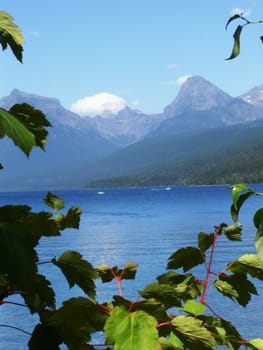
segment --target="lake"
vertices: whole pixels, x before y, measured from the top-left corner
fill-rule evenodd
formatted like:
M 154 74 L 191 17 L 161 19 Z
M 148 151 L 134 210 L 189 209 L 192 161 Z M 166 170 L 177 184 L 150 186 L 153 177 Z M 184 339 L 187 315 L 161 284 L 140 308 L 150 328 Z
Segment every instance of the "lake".
M 231 203 L 231 191 L 225 186 L 179 186 L 170 188 L 154 188 L 54 191 L 58 195 L 65 199 L 66 209 L 73 205 L 81 207 L 83 211 L 79 230 L 65 230 L 61 237 L 43 238 L 38 248 L 40 261 L 45 261 L 58 256 L 67 249 L 80 251 L 84 258 L 96 266 L 101 263 L 106 263 L 111 266 L 117 265 L 121 267 L 128 261 L 135 261 L 139 264 L 137 276 L 135 281 L 127 281 L 123 282 L 124 297 L 133 300 L 137 298 L 137 291 L 143 288 L 146 284 L 154 281 L 157 275 L 165 272 L 168 257 L 179 248 L 187 246 L 196 246 L 196 240 L 199 232 L 212 232 L 214 227 L 222 222 L 232 224 L 229 210 Z M 251 303 L 245 309 L 227 298 L 223 298 L 213 289 L 207 303 L 221 316 L 234 322 L 239 319 L 239 330 L 243 336 L 250 339 L 262 336 L 263 332 L 263 284 L 256 283 L 259 296 L 253 296 Z M 247 201 L 240 213 L 240 219 L 244 228 L 241 242 L 230 242 L 223 238 L 218 241 L 213 271 L 217 272 L 223 269 L 226 264 L 246 253 L 255 253 L 254 241 L 255 231 L 253 224 L 253 214 L 255 210 L 263 205 L 263 197 L 254 196 Z M 22 328 L 28 332 L 32 331 L 33 324 L 38 318 L 29 314 L 25 308 L 21 308 L 11 305 L 1 305 L 0 325 L 9 325 Z M 29 204 L 34 211 L 47 210 L 42 200 L 46 192 L 37 191 L 33 192 L 24 192 L 0 193 L 0 205 L 9 204 Z M 52 280 L 58 288 L 57 298 L 58 306 L 64 300 L 73 296 L 83 295 L 82 291 L 76 287 L 69 289 L 67 284 L 56 267 L 51 265 L 40 265 L 40 273 L 46 274 L 48 279 Z M 0 338 L 0 349 L 21 350 L 27 349 L 28 336 L 20 332 L 6 328 L 1 327 Z M 118 294 L 117 286 L 113 283 L 104 285 L 98 282 L 98 301 L 102 302 L 110 299 L 113 294 Z M 194 270 L 199 276 L 204 277 L 204 268 L 200 266 Z M 263 186 L 257 185 L 255 189 L 263 192 Z

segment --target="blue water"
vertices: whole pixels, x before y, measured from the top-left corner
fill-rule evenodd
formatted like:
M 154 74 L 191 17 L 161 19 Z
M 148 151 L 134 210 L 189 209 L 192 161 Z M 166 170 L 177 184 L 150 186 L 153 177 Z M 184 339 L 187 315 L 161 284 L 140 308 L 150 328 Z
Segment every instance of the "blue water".
M 65 199 L 66 209 L 75 204 L 84 209 L 79 230 L 66 230 L 61 237 L 43 238 L 38 248 L 40 261 L 45 261 L 58 256 L 65 250 L 69 249 L 80 251 L 84 258 L 91 262 L 95 266 L 101 263 L 122 266 L 128 261 L 136 261 L 139 265 L 136 281 L 127 281 L 123 283 L 124 297 L 133 300 L 137 298 L 137 290 L 141 289 L 148 283 L 153 282 L 157 275 L 165 272 L 168 257 L 180 247 L 191 246 L 196 246 L 196 238 L 200 231 L 209 233 L 213 230 L 214 226 L 224 222 L 232 224 L 229 209 L 231 202 L 231 192 L 224 186 L 197 186 L 181 187 L 177 186 L 169 190 L 162 188 L 124 189 L 105 189 L 103 194 L 98 194 L 98 190 L 56 191 L 57 195 Z M 261 310 L 263 309 L 263 284 L 257 283 L 259 296 L 254 296 L 251 303 L 245 309 L 231 301 L 221 297 L 216 292 L 212 291 L 208 303 L 219 315 L 234 322 L 238 319 L 240 325 L 239 330 L 244 337 L 251 338 L 262 337 L 263 331 L 263 319 Z M 213 270 L 217 272 L 223 269 L 227 263 L 246 253 L 256 253 L 253 243 L 255 232 L 252 220 L 252 215 L 257 208 L 263 205 L 263 197 L 255 197 L 246 203 L 241 211 L 240 216 L 244 229 L 242 242 L 230 242 L 223 238 L 218 243 Z M 34 322 L 37 322 L 37 317 L 29 315 L 26 309 L 10 305 L 1 305 L 0 324 L 10 325 L 20 327 L 29 332 L 32 332 Z M 9 204 L 29 204 L 34 211 L 47 210 L 42 199 L 47 193 L 37 192 L 1 193 L 0 198 L 0 205 Z M 51 265 L 40 265 L 40 273 L 44 273 L 54 283 L 58 290 L 57 297 L 58 306 L 64 300 L 73 296 L 83 295 L 82 291 L 76 287 L 70 290 L 57 268 Z M 27 349 L 28 336 L 20 332 L 1 327 L 0 338 L 0 349 L 19 350 Z M 102 302 L 110 299 L 113 294 L 119 294 L 115 283 L 104 285 L 98 282 L 98 301 Z M 204 277 L 203 267 L 199 267 L 194 271 Z M 257 190 L 263 190 L 263 186 L 257 186 Z

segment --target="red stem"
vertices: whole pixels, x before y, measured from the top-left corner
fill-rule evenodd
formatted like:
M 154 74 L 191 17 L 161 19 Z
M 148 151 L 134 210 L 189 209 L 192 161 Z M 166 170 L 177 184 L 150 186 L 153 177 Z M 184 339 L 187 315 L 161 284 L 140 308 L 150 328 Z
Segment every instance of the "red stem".
M 213 243 L 211 249 L 208 265 L 206 267 L 206 277 L 204 283 L 204 288 L 201 297 L 200 302 L 203 304 L 207 303 L 206 302 L 206 294 L 209 282 L 211 272 L 211 268 L 213 260 L 215 245 L 216 242 L 219 236 L 218 232 L 216 230 L 216 234 L 214 236 Z
M 121 281 L 121 276 L 118 275 L 114 278 L 116 279 L 119 291 L 119 294 L 122 298 L 123 294 L 123 293 Z

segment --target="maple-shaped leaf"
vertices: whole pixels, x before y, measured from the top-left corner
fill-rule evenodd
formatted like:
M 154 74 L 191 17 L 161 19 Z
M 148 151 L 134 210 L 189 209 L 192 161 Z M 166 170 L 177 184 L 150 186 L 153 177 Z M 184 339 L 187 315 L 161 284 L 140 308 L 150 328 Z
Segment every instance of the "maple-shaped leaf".
M 91 333 L 103 330 L 107 317 L 106 313 L 96 304 L 87 298 L 81 297 L 76 298 L 72 298 L 64 302 L 62 307 L 52 313 L 46 323 L 48 326 L 52 327 L 62 340 L 70 349 L 74 349 L 90 340 Z
M 58 197 L 58 196 L 50 192 L 49 191 L 44 199 L 43 198 L 44 203 L 50 207 L 55 210 L 59 210 L 64 208 L 65 204 L 63 199 Z
M 204 252 L 211 247 L 214 241 L 214 235 L 213 233 L 207 234 L 203 232 L 200 232 L 198 236 L 198 245 L 201 251 Z
M 198 316 L 204 313 L 206 306 L 202 303 L 197 301 L 191 300 L 187 300 L 183 307 L 180 308 L 180 311 L 183 311 L 194 316 Z
M 105 325 L 106 344 L 110 344 L 114 345 L 115 350 L 158 350 L 158 332 L 156 328 L 158 322 L 151 316 L 143 311 L 136 311 L 131 313 L 127 310 L 121 307 L 115 307 L 112 312 Z
M 115 272 L 117 271 L 117 267 L 112 267 L 112 268 L 108 265 L 103 263 L 103 264 L 100 265 L 96 267 L 96 269 L 103 283 L 110 282 L 115 278 Z
M 57 333 L 51 327 L 41 324 L 37 324 L 32 334 L 31 338 L 28 343 L 29 350 L 60 350 L 59 344 L 60 346 L 61 342 L 61 341 Z
M 154 282 L 145 287 L 142 291 L 139 291 L 140 295 L 144 297 L 146 299 L 151 299 L 153 298 L 161 303 L 166 307 L 168 308 L 176 306 L 181 306 L 182 304 L 182 294 L 176 292 L 176 288 L 173 286 L 166 284 L 161 284 Z M 187 287 L 186 285 L 185 288 L 183 292 L 186 292 L 185 291 Z
M 229 265 L 228 269 L 234 273 L 246 274 L 250 274 L 251 277 L 254 277 L 260 279 L 258 280 L 263 280 L 263 259 L 258 258 L 255 254 L 246 254 L 241 256 L 238 260 L 233 263 L 229 264 Z
M 28 214 L 24 219 L 24 224 L 27 228 L 29 230 L 27 231 L 32 233 L 38 239 L 43 236 L 60 236 L 61 234 L 57 225 L 55 221 L 51 219 L 52 217 L 52 213 L 44 212 L 40 212 L 38 213 L 28 213 Z
M 136 274 L 138 265 L 137 263 L 132 261 L 129 261 L 125 263 L 123 270 L 120 271 L 122 280 L 123 279 L 135 279 Z
M 15 145 L 19 147 L 25 154 L 28 157 L 33 147 L 36 145 L 34 135 L 27 129 L 25 125 L 21 122 L 13 115 L 2 108 L 0 108 L 0 132 L 1 130 L 0 136 L 2 137 L 7 136 L 12 139 Z
M 219 277 L 220 279 L 214 282 L 214 284 L 218 291 L 232 299 L 236 300 L 239 304 L 245 307 L 251 299 L 251 294 L 257 294 L 257 291 L 255 287 L 247 278 L 247 274 L 239 274 L 227 275 L 221 274 Z
M 94 298 L 96 294 L 95 290 L 96 286 L 93 280 L 99 276 L 96 271 L 90 263 L 82 258 L 82 256 L 79 252 L 73 251 L 66 251 L 57 259 L 53 259 L 52 261 L 55 265 L 59 267 L 65 276 L 68 282 L 70 287 L 77 285 L 88 295 L 93 298 Z
M 171 331 L 169 338 L 160 337 L 159 340 L 160 345 L 162 350 L 184 350 L 184 345 L 182 341 L 173 333 Z
M 67 228 L 73 228 L 78 229 L 79 227 L 80 221 L 80 217 L 82 213 L 82 209 L 78 207 L 74 206 L 70 208 L 66 214 L 67 215 L 59 214 L 55 217 L 55 221 L 56 221 L 60 229 L 63 230 Z
M 24 43 L 24 39 L 20 29 L 17 25 L 13 23 L 13 17 L 6 12 L 2 11 L 0 11 L 0 43 L 2 47 L 3 51 L 4 50 L 9 46 L 14 54 L 18 61 L 22 62 L 22 55 L 23 49 L 22 44 Z
M 212 349 L 212 347 L 216 345 L 215 339 L 212 335 L 207 329 L 207 328 L 203 326 L 203 322 L 200 320 L 190 316 L 185 316 L 181 315 L 172 319 L 171 323 L 173 327 L 173 331 L 186 346 L 191 349 L 193 348 L 206 349 Z
M 193 247 L 187 247 L 185 248 L 181 248 L 179 249 L 169 257 L 169 259 L 167 267 L 168 269 L 172 269 L 183 268 L 184 272 L 185 272 L 198 265 L 203 263 L 204 261 L 204 254 L 200 249 Z
M 44 127 L 49 127 L 51 126 L 50 122 L 46 119 L 45 115 L 39 110 L 26 103 L 21 104 L 16 104 L 11 107 L 9 111 L 15 117 L 33 134 L 35 141 L 36 146 L 37 146 L 44 150 L 48 133 L 47 129 Z

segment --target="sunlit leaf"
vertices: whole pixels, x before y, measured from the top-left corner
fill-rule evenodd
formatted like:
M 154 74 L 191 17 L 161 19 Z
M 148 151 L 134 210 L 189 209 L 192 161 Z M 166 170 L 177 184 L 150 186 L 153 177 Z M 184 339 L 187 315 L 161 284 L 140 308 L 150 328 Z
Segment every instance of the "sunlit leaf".
M 255 254 L 246 254 L 242 256 L 239 259 L 233 263 L 230 264 L 228 268 L 230 270 L 234 273 L 249 274 L 253 277 L 260 279 L 258 280 L 263 280 L 263 259 L 258 258 Z
M 45 204 L 46 204 L 50 207 L 55 210 L 59 210 L 64 208 L 64 200 L 61 198 L 60 198 L 54 194 L 50 192 L 49 191 L 44 199 L 43 199 Z
M 203 303 L 192 300 L 187 300 L 183 307 L 180 308 L 180 311 L 183 311 L 190 314 L 194 316 L 198 316 L 204 313 L 206 307 Z
M 165 338 L 163 337 L 159 338 L 159 342 L 162 350 L 182 350 L 184 349 L 184 345 L 180 339 L 173 333 L 171 331 L 169 338 Z
M 24 39 L 20 29 L 17 25 L 13 23 L 13 17 L 11 16 L 7 13 L 3 11 L 0 11 L 0 43 L 4 51 L 8 45 L 11 49 L 16 58 L 21 62 L 22 62 L 22 54 L 23 50 L 22 45 L 24 43 Z
M 49 127 L 51 126 L 50 122 L 46 119 L 45 115 L 39 110 L 33 107 L 26 103 L 21 104 L 16 104 L 8 111 L 17 118 L 34 136 L 36 146 L 40 147 L 40 148 L 44 149 L 48 132 L 45 127 Z
M 105 325 L 106 344 L 114 344 L 114 350 L 158 350 L 158 332 L 156 328 L 157 324 L 156 320 L 145 312 L 141 311 L 130 312 L 122 307 L 117 307 L 113 309 L 113 310 Z
M 241 233 L 242 229 L 239 227 L 232 225 L 228 226 L 227 226 L 224 231 L 225 235 L 229 240 L 234 241 L 240 241 L 241 239 Z
M 257 291 L 255 287 L 247 278 L 246 274 L 234 274 L 229 276 L 227 275 L 220 275 L 220 280 L 216 280 L 214 284 L 218 290 L 224 295 L 236 301 L 241 305 L 245 307 L 251 299 L 251 294 L 257 294 Z
M 183 268 L 184 272 L 185 272 L 198 265 L 203 263 L 204 261 L 204 253 L 202 253 L 200 249 L 192 247 L 185 247 L 187 248 L 182 248 L 178 249 L 175 253 L 170 256 L 169 259 L 167 267 L 169 269 L 174 269 Z
M 256 338 L 249 341 L 249 343 L 253 345 L 254 349 L 259 350 L 263 350 L 263 339 L 261 338 Z
M 61 339 L 70 349 L 74 349 L 81 344 L 86 343 L 90 338 L 91 333 L 102 330 L 104 326 L 107 316 L 103 310 L 96 304 L 86 298 L 80 297 L 70 299 L 63 303 L 63 306 L 57 310 L 53 312 L 47 322 L 47 325 L 53 328 L 59 335 Z
M 171 322 L 174 328 L 174 332 L 181 340 L 184 344 L 190 348 L 193 346 L 197 346 L 201 349 L 211 349 L 216 343 L 215 339 L 209 331 L 203 326 L 203 322 L 200 320 L 190 316 L 184 316 L 180 315 L 174 318 L 173 318 Z
M 244 26 L 238 25 L 236 29 L 236 30 L 233 35 L 234 41 L 234 43 L 231 55 L 225 60 L 230 60 L 236 57 L 240 54 L 240 37 L 243 27 Z
M 32 334 L 31 338 L 28 343 L 29 349 L 30 350 L 60 350 L 59 344 L 60 345 L 61 344 L 61 340 L 60 340 L 58 335 L 51 327 L 41 324 L 37 324 Z
M 7 136 L 12 139 L 15 145 L 19 147 L 26 155 L 28 157 L 33 147 L 36 145 L 34 135 L 15 117 L 13 115 L 2 108 L 0 108 L 0 129 L 2 134 Z
M 55 265 L 59 267 L 65 276 L 68 282 L 70 287 L 77 285 L 88 295 L 93 298 L 94 298 L 96 294 L 95 289 L 95 284 L 93 280 L 98 277 L 97 272 L 89 262 L 83 259 L 82 260 L 82 256 L 79 252 L 73 251 L 65 251 L 57 260 L 55 259 L 52 260 Z

